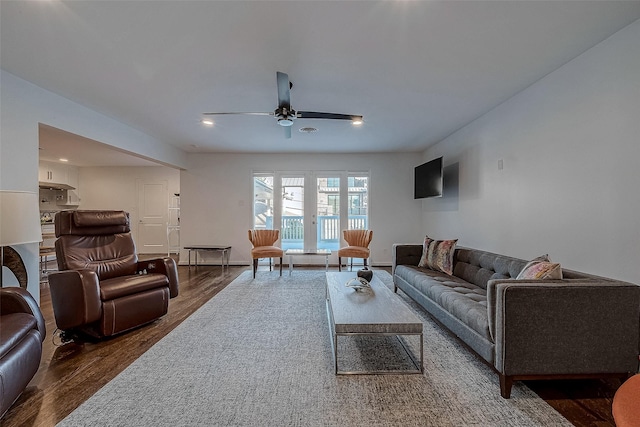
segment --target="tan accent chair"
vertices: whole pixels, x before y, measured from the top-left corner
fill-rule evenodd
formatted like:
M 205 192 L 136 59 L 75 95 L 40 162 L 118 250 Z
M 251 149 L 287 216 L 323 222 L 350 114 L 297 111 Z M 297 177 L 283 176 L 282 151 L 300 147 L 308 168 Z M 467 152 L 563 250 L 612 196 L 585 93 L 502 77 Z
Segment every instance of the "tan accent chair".
M 273 257 L 280 257 L 280 276 L 282 275 L 283 253 L 282 249 L 274 245 L 279 238 L 279 234 L 280 230 L 248 230 L 248 237 L 253 246 L 251 253 L 253 260 L 253 277 L 255 278 L 259 258 L 269 258 L 270 272 L 272 268 L 271 259 Z
M 371 230 L 343 230 L 343 236 L 348 245 L 348 246 L 338 249 L 338 261 L 339 271 L 341 271 L 342 264 L 341 259 L 343 257 L 351 257 L 351 270 L 353 267 L 353 258 L 362 258 L 364 262 L 364 266 L 367 267 L 367 260 L 370 255 L 370 251 L 368 247 L 372 239 L 373 231 Z
M 636 374 L 629 378 L 619 387 L 614 396 L 612 406 L 612 412 L 616 426 L 621 427 L 629 427 L 638 426 L 640 422 L 640 374 Z

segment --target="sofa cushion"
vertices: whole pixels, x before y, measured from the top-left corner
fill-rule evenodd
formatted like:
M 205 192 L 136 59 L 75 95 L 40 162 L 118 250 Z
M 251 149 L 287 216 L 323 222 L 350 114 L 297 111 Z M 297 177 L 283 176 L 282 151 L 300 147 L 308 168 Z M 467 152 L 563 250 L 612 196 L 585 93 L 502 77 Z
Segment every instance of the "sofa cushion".
M 489 330 L 486 296 L 485 290 L 454 276 L 424 268 L 402 265 L 396 267 L 395 274 L 414 286 L 417 290 L 457 318 L 480 335 L 491 341 Z
M 488 281 L 495 279 L 515 279 L 526 263 L 526 261 L 510 257 L 472 249 L 458 247 L 455 252 L 454 263 L 454 276 L 458 277 L 466 281 L 482 288 L 486 290 Z
M 454 255 L 457 239 L 453 240 L 435 240 L 425 236 L 423 247 L 423 253 L 418 266 L 421 267 L 426 267 L 435 271 L 440 271 L 449 275 L 453 275 L 453 265 Z

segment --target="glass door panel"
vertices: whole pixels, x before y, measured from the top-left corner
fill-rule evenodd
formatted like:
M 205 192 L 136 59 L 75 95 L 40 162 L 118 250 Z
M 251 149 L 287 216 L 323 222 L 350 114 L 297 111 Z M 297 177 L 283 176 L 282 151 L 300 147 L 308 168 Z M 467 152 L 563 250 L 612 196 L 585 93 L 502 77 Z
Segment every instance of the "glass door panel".
M 348 229 L 368 229 L 368 176 L 348 176 Z
M 281 234 L 282 250 L 293 249 L 304 249 L 304 239 L 305 235 L 304 230 L 304 204 L 305 200 L 304 189 L 304 183 L 305 179 L 304 175 L 284 176 L 281 179 L 282 197 Z
M 340 235 L 341 231 L 340 218 L 340 177 L 317 177 L 317 184 L 316 207 L 317 212 L 316 219 L 316 241 L 314 247 L 321 249 L 325 249 L 338 250 L 340 245 Z
M 253 226 L 254 229 L 273 229 L 274 201 L 274 179 L 273 175 L 256 175 L 254 177 L 254 185 Z

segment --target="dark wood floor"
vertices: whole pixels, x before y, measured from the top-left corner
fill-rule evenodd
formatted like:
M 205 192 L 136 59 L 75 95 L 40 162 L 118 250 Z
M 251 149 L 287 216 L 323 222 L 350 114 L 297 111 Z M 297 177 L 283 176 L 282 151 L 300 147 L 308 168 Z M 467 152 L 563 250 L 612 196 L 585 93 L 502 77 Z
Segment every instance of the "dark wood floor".
M 44 343 L 42 361 L 38 372 L 25 391 L 1 421 L 2 427 L 25 426 L 53 426 L 64 418 L 201 306 L 249 267 L 232 267 L 222 275 L 220 267 L 201 266 L 196 268 L 179 267 L 180 295 L 170 301 L 169 314 L 153 323 L 123 335 L 96 343 L 71 343 L 56 347 L 52 341 L 55 325 L 49 292 L 47 284 L 41 285 L 41 308 L 47 324 L 47 337 Z M 611 400 L 621 381 L 613 380 L 548 381 L 527 382 L 527 385 L 576 426 L 615 426 L 611 414 Z

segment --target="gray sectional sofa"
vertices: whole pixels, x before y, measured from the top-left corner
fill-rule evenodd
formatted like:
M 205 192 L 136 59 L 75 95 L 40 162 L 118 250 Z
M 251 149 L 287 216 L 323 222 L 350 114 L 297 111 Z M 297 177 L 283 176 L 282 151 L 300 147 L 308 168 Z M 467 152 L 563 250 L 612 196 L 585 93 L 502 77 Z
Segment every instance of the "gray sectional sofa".
M 638 371 L 640 347 L 640 286 L 633 284 L 563 269 L 563 280 L 515 280 L 527 261 L 474 249 L 457 247 L 454 254 L 454 267 L 452 276 L 417 266 L 422 255 L 422 244 L 395 244 L 393 248 L 392 272 L 396 293 L 398 287 L 465 343 L 498 372 L 502 397 L 509 398 L 513 380 L 582 378 L 616 376 L 625 377 Z

